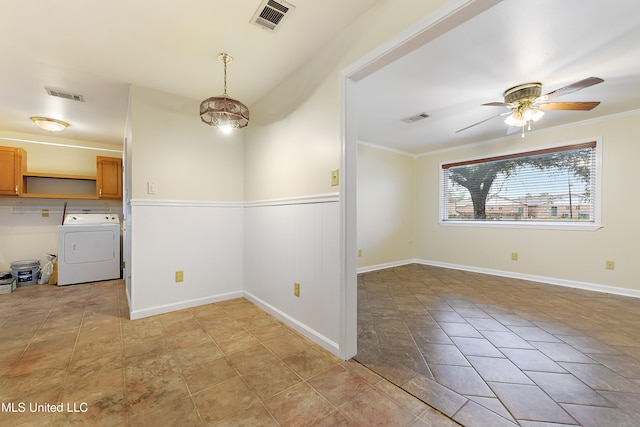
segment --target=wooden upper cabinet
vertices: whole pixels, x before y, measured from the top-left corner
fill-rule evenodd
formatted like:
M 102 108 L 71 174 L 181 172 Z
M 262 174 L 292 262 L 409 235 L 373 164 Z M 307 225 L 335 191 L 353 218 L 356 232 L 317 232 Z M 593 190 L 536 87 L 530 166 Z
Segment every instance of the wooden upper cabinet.
M 0 147 L 0 195 L 9 196 L 21 196 L 23 189 L 22 178 L 22 174 L 26 169 L 26 153 L 24 149 L 11 147 Z
M 40 198 L 57 199 L 84 199 L 88 200 L 103 199 L 122 200 L 122 158 L 96 156 L 96 162 L 97 175 L 93 176 L 27 171 L 27 152 L 21 148 L 0 146 L 0 197 Z
M 100 199 L 122 199 L 122 159 L 109 157 L 97 156 L 96 196 Z

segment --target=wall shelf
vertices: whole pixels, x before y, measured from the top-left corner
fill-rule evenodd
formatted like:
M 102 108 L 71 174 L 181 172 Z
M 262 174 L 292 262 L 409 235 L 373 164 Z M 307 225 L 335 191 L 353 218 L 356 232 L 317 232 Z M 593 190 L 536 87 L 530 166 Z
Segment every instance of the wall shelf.
M 99 198 L 95 195 L 91 196 L 87 195 L 65 194 L 41 193 L 26 193 L 19 196 L 22 198 L 27 198 L 50 199 L 79 199 L 92 200 L 96 200 Z
M 23 179 L 23 192 L 20 197 L 25 198 L 73 199 L 97 199 L 96 188 L 96 176 L 39 172 L 35 172 L 27 171 L 22 173 Z
M 54 173 L 36 172 L 24 172 L 22 177 L 34 177 L 45 178 L 64 179 L 81 180 L 96 181 L 97 177 L 95 175 L 91 176 L 87 175 L 58 174 Z

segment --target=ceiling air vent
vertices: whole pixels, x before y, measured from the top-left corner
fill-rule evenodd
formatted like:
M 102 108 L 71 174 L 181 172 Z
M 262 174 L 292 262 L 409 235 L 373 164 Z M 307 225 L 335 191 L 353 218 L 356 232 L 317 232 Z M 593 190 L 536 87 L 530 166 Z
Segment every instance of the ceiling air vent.
M 48 95 L 62 98 L 75 101 L 84 102 L 85 102 L 84 96 L 83 95 L 75 94 L 54 89 L 45 87 L 45 89 Z
M 270 31 L 275 31 L 280 27 L 287 17 L 295 7 L 291 4 L 278 0 L 279 1 L 271 0 L 264 0 L 259 6 L 250 22 Z
M 423 112 L 403 119 L 401 121 L 408 124 L 413 123 L 426 118 L 430 116 L 428 114 Z

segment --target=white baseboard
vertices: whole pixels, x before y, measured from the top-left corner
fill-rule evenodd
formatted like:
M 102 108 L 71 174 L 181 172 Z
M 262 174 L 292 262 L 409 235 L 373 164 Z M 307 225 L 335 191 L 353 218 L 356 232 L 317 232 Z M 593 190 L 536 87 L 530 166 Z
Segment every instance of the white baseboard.
M 244 297 L 298 332 L 324 348 L 338 357 L 340 349 L 338 344 L 330 339 L 268 303 L 248 292 L 244 291 L 235 291 L 228 293 L 222 294 L 170 304 L 148 308 L 141 310 L 135 310 L 130 312 L 130 320 L 135 320 L 188 308 Z
M 340 357 L 340 348 L 338 344 L 315 330 L 302 323 L 268 303 L 248 292 L 244 291 L 244 297 L 281 321 L 301 334 L 308 338 L 336 356 Z
M 414 263 L 418 262 L 414 259 L 409 259 L 405 260 L 397 261 L 392 262 L 374 265 L 362 267 L 357 268 L 357 274 L 363 273 L 386 269 L 400 266 Z
M 134 320 L 170 312 L 199 306 L 243 297 L 243 291 L 235 291 L 196 299 L 182 301 L 175 303 L 138 310 L 130 311 L 130 320 Z
M 513 272 L 461 265 L 421 259 L 412 259 L 387 263 L 363 267 L 357 269 L 358 274 L 386 269 L 414 263 L 458 270 L 519 279 L 549 284 L 592 291 L 632 297 L 640 298 L 640 291 L 636 290 L 592 283 L 575 281 Z
M 413 262 L 420 264 L 446 268 L 492 275 L 519 279 L 543 283 L 586 290 L 625 296 L 640 298 L 640 291 L 636 290 L 611 286 L 591 283 L 568 280 L 549 277 L 525 274 L 513 272 L 483 268 L 426 260 L 416 258 Z

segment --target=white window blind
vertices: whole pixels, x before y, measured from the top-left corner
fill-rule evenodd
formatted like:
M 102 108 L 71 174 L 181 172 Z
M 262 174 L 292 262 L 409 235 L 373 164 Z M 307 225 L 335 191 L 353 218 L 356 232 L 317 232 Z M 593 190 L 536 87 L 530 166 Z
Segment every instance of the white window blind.
M 594 223 L 596 219 L 596 141 L 588 142 L 519 153 L 445 164 L 442 165 L 441 193 L 442 221 L 447 222 L 500 221 L 583 223 Z

